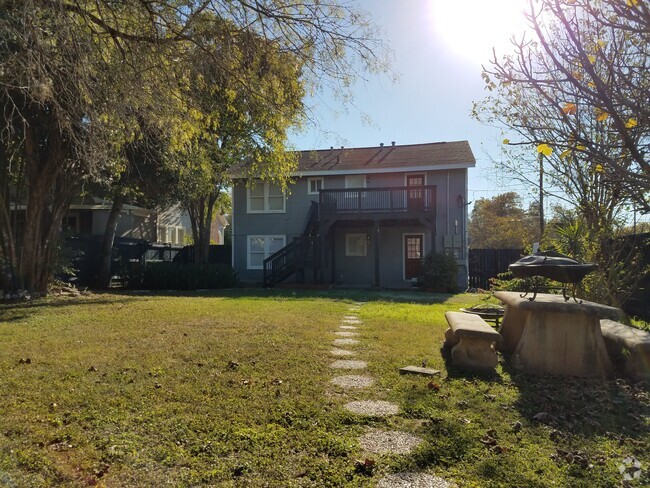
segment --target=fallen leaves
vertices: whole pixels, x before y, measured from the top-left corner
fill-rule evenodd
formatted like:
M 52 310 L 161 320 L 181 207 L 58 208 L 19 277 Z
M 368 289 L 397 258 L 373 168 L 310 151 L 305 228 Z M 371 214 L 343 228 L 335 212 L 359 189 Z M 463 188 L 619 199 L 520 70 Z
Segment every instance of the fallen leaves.
M 490 451 L 499 454 L 503 453 L 508 451 L 509 449 L 499 444 L 498 437 L 496 430 L 490 429 L 478 440 L 487 447 L 488 447 Z
M 367 476 L 373 476 L 376 466 L 376 461 L 372 459 L 366 458 L 365 459 L 359 460 L 359 459 L 355 461 L 355 471 L 360 474 Z

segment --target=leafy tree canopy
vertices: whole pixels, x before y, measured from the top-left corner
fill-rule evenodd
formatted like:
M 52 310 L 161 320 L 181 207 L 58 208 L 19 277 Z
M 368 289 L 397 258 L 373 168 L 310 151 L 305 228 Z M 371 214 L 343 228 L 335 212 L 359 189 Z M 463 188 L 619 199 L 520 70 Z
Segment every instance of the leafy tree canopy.
M 475 249 L 488 248 L 506 248 L 521 249 L 531 245 L 534 240 L 539 240 L 538 222 L 535 214 L 523 209 L 520 197 L 515 192 L 508 192 L 489 199 L 483 198 L 477 200 L 474 205 L 468 227 L 471 248 Z
M 119 181 L 129 165 L 129 146 L 143 152 L 150 141 L 166 153 L 191 155 L 170 161 L 207 165 L 213 141 L 220 140 L 218 162 L 226 164 L 248 151 L 250 166 L 270 175 L 290 167 L 283 161 L 266 156 L 280 154 L 286 128 L 300 121 L 304 109 L 297 95 L 331 86 L 345 95 L 357 75 L 385 68 L 380 41 L 365 16 L 348 3 L 332 0 L 296 3 L 286 0 L 183 0 L 135 0 L 120 2 L 109 0 L 0 0 L 0 103 L 3 113 L 0 129 L 0 189 L 3 205 L 0 217 L 2 253 L 13 273 L 28 289 L 45 289 L 61 221 L 71 198 L 85 181 Z M 224 126 L 248 131 L 249 138 L 226 146 Z M 24 211 L 20 227 L 11 218 L 12 207 Z M 208 96 L 214 96 L 219 109 L 210 108 Z M 276 76 L 265 76 L 271 67 Z

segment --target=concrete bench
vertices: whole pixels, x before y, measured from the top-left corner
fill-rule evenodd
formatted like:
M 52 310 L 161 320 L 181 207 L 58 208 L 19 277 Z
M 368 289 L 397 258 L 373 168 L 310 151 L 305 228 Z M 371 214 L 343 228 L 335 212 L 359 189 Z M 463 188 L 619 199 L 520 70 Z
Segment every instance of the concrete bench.
M 650 379 L 650 332 L 634 328 L 609 319 L 600 319 L 601 330 L 608 352 L 614 362 L 623 363 L 626 373 L 636 380 L 646 380 Z
M 472 369 L 489 370 L 494 369 L 497 364 L 498 360 L 494 346 L 495 342 L 500 343 L 502 339 L 501 335 L 477 315 L 451 311 L 444 313 L 449 326 L 445 334 L 444 347 L 451 348 L 452 363 L 464 369 Z

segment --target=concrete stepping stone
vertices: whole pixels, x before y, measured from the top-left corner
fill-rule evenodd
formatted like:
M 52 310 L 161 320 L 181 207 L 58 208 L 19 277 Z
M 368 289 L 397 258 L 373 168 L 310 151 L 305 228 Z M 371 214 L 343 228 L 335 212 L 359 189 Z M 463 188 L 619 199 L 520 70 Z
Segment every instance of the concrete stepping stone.
M 404 473 L 397 473 L 389 475 L 379 480 L 376 488 L 457 488 L 456 484 L 448 482 L 442 478 L 424 473 L 412 473 L 406 472 Z
M 355 414 L 361 415 L 381 417 L 389 416 L 398 414 L 400 409 L 398 405 L 384 401 L 353 401 L 344 406 L 345 409 Z
M 345 320 L 359 320 L 359 317 L 356 315 L 347 315 L 342 318 Z
M 359 333 L 350 331 L 338 331 L 334 332 L 335 335 L 343 337 L 354 337 L 359 335 Z
M 367 364 L 365 361 L 355 360 L 337 360 L 330 365 L 330 368 L 337 369 L 363 369 L 367 368 Z
M 371 429 L 359 438 L 360 445 L 365 450 L 377 454 L 407 454 L 421 443 L 422 439 L 411 434 L 398 431 L 385 431 L 378 429 Z
M 335 356 L 352 356 L 356 355 L 356 352 L 338 348 L 333 348 L 329 353 Z
M 367 376 L 353 375 L 345 375 L 343 376 L 339 376 L 332 379 L 331 383 L 344 388 L 363 388 L 371 386 L 375 382 L 372 378 Z
M 352 330 L 358 330 L 358 327 L 350 325 L 342 325 L 338 327 L 341 329 Z
M 400 374 L 417 374 L 427 376 L 434 376 L 440 374 L 440 370 L 431 369 L 431 368 L 412 366 L 407 366 L 399 369 Z
M 343 324 L 356 325 L 362 324 L 362 321 L 358 319 L 343 319 L 342 322 Z
M 355 345 L 360 343 L 360 341 L 356 339 L 345 338 L 343 339 L 336 339 L 332 341 L 333 346 L 338 346 Z

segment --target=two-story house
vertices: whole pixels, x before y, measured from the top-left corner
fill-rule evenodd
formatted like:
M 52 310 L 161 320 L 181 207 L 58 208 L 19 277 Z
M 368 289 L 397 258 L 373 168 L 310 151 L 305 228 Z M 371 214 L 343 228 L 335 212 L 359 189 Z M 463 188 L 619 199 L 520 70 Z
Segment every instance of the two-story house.
M 271 285 L 283 281 L 302 281 L 367 287 L 410 288 L 420 273 L 421 259 L 431 251 L 455 255 L 459 266 L 458 286 L 467 287 L 467 194 L 468 168 L 475 166 L 475 159 L 467 141 L 423 144 L 333 149 L 301 152 L 294 182 L 285 194 L 273 183 L 235 179 L 233 187 L 233 247 L 232 264 L 241 281 Z

